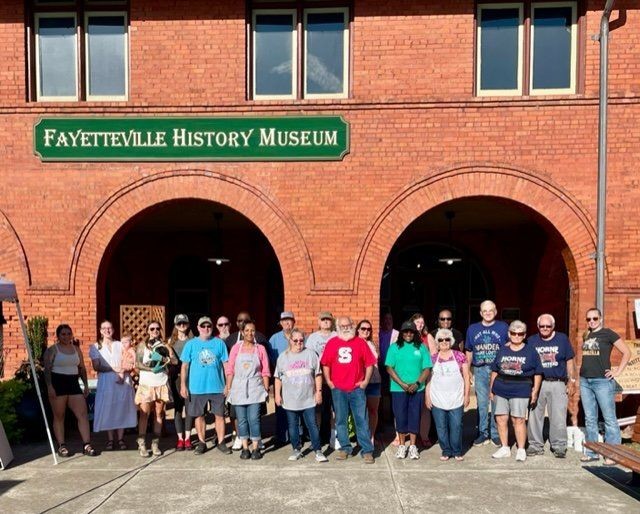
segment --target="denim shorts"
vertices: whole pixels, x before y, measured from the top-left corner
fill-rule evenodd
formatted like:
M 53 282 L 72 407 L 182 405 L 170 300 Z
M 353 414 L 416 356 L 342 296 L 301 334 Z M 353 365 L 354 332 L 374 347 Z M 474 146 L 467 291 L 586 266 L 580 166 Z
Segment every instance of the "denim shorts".
M 381 397 L 381 383 L 369 383 L 365 389 L 365 393 L 366 397 L 370 397 L 377 398 Z

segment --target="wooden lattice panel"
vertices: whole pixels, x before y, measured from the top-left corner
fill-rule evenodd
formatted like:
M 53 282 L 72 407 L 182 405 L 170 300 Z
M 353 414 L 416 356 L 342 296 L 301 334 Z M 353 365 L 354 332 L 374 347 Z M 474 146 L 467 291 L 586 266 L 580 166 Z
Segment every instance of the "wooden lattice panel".
M 164 336 L 165 318 L 165 307 L 156 305 L 120 305 L 120 334 L 128 333 L 132 334 L 135 343 L 145 340 L 147 336 L 146 329 L 149 322 L 154 321 L 158 321 L 163 329 Z

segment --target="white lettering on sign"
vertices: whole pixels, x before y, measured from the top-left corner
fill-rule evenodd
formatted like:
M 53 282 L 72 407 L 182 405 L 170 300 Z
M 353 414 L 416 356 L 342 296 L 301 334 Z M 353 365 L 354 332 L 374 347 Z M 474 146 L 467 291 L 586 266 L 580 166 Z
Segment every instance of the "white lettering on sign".
M 295 130 L 289 131 L 277 130 L 273 128 L 268 129 L 260 128 L 260 141 L 259 146 L 277 146 L 281 147 L 310 146 L 337 146 L 337 130 Z

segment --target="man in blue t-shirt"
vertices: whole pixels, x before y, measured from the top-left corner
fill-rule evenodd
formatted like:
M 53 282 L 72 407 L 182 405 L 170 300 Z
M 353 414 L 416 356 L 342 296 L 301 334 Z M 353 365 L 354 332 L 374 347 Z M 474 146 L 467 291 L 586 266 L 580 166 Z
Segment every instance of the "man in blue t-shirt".
M 201 455 L 206 451 L 205 434 L 206 426 L 204 417 L 209 403 L 210 410 L 215 416 L 215 425 L 218 441 L 218 449 L 225 454 L 230 454 L 231 450 L 226 445 L 224 441 L 225 434 L 224 407 L 226 388 L 226 376 L 223 365 L 228 361 L 227 347 L 221 339 L 212 336 L 213 330 L 213 324 L 211 318 L 205 316 L 200 318 L 197 325 L 199 336 L 191 339 L 185 344 L 180 357 L 182 362 L 181 375 L 181 389 L 180 393 L 186 400 L 186 408 L 187 414 L 195 419 L 195 426 L 199 441 L 194 450 L 194 454 Z
M 498 434 L 493 416 L 489 416 L 489 401 L 491 368 L 498 350 L 504 345 L 508 338 L 508 326 L 505 322 L 496 320 L 497 310 L 495 303 L 487 299 L 480 306 L 480 313 L 482 320 L 469 326 L 467 332 L 465 342 L 465 349 L 468 362 L 472 365 L 474 376 L 474 386 L 477 398 L 478 422 L 478 434 L 473 444 L 479 446 L 486 444 L 491 440 L 495 446 L 500 446 Z
M 543 432 L 545 409 L 547 409 L 549 418 L 549 439 L 551 451 L 556 458 L 565 458 L 567 448 L 567 428 L 566 421 L 568 401 L 568 390 L 575 388 L 574 351 L 566 335 L 555 331 L 555 318 L 550 314 L 543 314 L 538 317 L 537 324 L 539 333 L 532 336 L 527 340 L 527 344 L 534 346 L 540 356 L 544 373 L 544 377 L 537 402 L 529 414 L 528 433 L 529 446 L 527 450 L 527 456 L 544 455 L 544 443 Z

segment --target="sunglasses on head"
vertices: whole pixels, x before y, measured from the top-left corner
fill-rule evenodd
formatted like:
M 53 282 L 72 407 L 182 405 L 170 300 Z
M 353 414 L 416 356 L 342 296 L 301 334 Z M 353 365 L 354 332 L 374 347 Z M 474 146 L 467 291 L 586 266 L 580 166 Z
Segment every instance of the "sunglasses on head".
M 511 331 L 508 333 L 512 336 L 517 337 L 523 337 L 525 336 L 525 332 L 515 332 Z
M 451 340 L 451 338 L 438 338 L 437 341 L 440 342 L 450 342 Z
M 439 320 L 442 321 L 450 321 L 453 319 L 450 317 L 439 317 Z
M 592 321 L 597 321 L 601 318 L 597 317 L 586 317 L 586 320 L 587 322 Z

